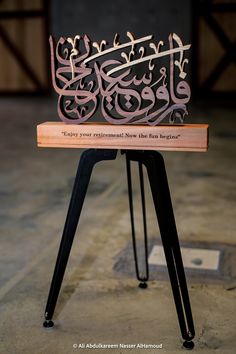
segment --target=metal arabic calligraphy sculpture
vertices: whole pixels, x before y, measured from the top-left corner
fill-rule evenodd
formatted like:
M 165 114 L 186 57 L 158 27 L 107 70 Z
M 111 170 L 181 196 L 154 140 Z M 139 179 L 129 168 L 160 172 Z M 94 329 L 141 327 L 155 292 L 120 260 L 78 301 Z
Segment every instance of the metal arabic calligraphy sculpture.
M 113 124 L 140 124 L 157 125 L 165 119 L 169 119 L 169 123 L 173 123 L 177 120 L 182 123 L 187 112 L 186 105 L 190 98 L 191 93 L 189 85 L 185 80 L 186 76 L 185 67 L 189 60 L 184 57 L 185 51 L 189 50 L 191 44 L 183 45 L 182 41 L 175 33 L 169 35 L 167 47 L 162 40 L 156 44 L 152 40 L 152 35 L 136 39 L 133 34 L 127 32 L 128 41 L 121 44 L 116 33 L 113 42 L 113 46 L 109 47 L 105 39 L 99 43 L 91 41 L 87 35 L 82 36 L 77 35 L 73 38 L 60 38 L 56 45 L 51 35 L 49 40 L 50 44 L 53 87 L 58 94 L 58 113 L 61 120 L 67 123 L 76 124 L 88 121 L 100 107 L 101 113 L 105 120 Z M 168 58 L 167 65 L 163 65 L 162 60 Z

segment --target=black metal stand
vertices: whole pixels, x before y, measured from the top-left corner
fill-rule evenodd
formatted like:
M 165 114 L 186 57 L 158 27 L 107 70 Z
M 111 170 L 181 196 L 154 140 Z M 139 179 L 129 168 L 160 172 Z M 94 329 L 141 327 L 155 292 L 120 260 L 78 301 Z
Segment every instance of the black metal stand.
M 180 327 L 181 333 L 184 340 L 183 346 L 188 349 L 192 349 L 194 346 L 193 340 L 195 334 L 193 321 L 185 274 L 180 249 L 168 184 L 164 161 L 162 155 L 155 151 L 149 151 L 130 150 L 122 152 L 126 155 L 127 176 L 132 235 L 135 265 L 137 278 L 140 282 L 139 286 L 146 289 L 149 275 L 148 260 L 147 227 L 146 218 L 145 197 L 143 175 L 143 165 L 146 167 L 161 235 L 164 250 L 171 284 L 174 299 Z M 44 328 L 49 328 L 54 326 L 52 319 L 67 263 L 83 204 L 93 167 L 97 162 L 105 160 L 114 160 L 117 154 L 117 150 L 93 149 L 89 149 L 82 154 L 75 180 L 68 212 L 52 280 L 45 312 Z M 140 274 L 138 263 L 134 218 L 131 171 L 130 164 L 132 160 L 138 162 L 139 170 L 141 198 L 142 206 L 144 236 L 145 258 L 145 275 Z
M 143 223 L 144 241 L 145 263 L 145 274 L 140 274 L 138 260 L 136 242 L 136 238 L 134 218 L 133 201 L 132 183 L 131 174 L 131 168 L 130 164 L 131 160 L 128 152 L 126 152 L 126 159 L 127 181 L 128 187 L 129 205 L 130 209 L 131 229 L 132 235 L 133 249 L 135 265 L 136 277 L 140 282 L 139 287 L 143 289 L 147 288 L 147 282 L 149 278 L 148 254 L 148 249 L 147 228 L 146 215 L 145 196 L 143 176 L 143 170 L 142 163 L 138 161 L 139 173 L 140 186 L 141 198 L 142 209 Z

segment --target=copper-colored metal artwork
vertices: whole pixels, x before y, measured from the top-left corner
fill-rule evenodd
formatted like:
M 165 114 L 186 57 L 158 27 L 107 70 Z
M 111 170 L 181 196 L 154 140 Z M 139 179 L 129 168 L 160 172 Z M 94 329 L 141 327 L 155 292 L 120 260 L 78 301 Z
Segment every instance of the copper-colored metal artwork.
M 181 123 L 188 112 L 186 107 L 191 95 L 190 87 L 185 80 L 186 76 L 185 67 L 189 60 L 184 57 L 191 44 L 184 45 L 179 37 L 175 33 L 169 35 L 168 44 L 161 41 L 154 43 L 151 35 L 136 39 L 132 33 L 127 32 L 128 42 L 120 43 L 116 33 L 111 47 L 104 39 L 99 43 L 91 41 L 87 35 L 82 36 L 77 35 L 73 38 L 60 38 L 56 44 L 50 36 L 51 61 L 53 86 L 58 95 L 58 113 L 61 120 L 67 123 L 78 124 L 89 120 L 99 108 L 106 121 L 113 124 L 131 124 L 129 123 L 156 125 L 165 119 L 169 119 L 169 123 L 174 123 L 176 119 Z M 167 64 L 162 62 L 167 59 Z

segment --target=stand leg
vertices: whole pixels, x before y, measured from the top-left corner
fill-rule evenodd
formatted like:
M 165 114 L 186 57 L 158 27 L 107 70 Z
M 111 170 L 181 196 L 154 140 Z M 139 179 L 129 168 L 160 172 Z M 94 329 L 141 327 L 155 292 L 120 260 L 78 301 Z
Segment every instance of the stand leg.
M 160 153 L 153 151 L 143 151 L 135 152 L 127 152 L 127 154 L 131 160 L 142 162 L 146 166 L 150 183 L 154 203 L 157 216 L 163 244 L 172 290 L 176 307 L 181 333 L 184 340 L 183 346 L 188 349 L 192 349 L 194 346 L 193 340 L 195 333 L 190 303 L 185 275 L 178 238 L 171 199 L 163 157 Z
M 145 250 L 145 274 L 140 274 L 138 262 L 136 239 L 134 219 L 133 200 L 132 184 L 131 171 L 129 155 L 127 153 L 126 156 L 127 178 L 128 189 L 129 203 L 130 210 L 131 228 L 133 247 L 135 266 L 136 274 L 137 278 L 140 282 L 139 287 L 143 289 L 147 288 L 147 282 L 149 278 L 148 255 L 148 249 L 147 232 L 146 213 L 145 198 L 145 194 L 143 176 L 143 168 L 141 162 L 138 163 L 139 169 L 140 188 L 141 194 L 142 211 L 143 219 L 144 244 Z
M 45 311 L 45 316 L 44 327 L 47 328 L 53 327 L 54 324 L 52 320 L 56 304 L 61 286 L 65 271 L 74 237 L 78 223 L 88 186 L 93 168 L 97 162 L 105 160 L 112 160 L 116 158 L 117 150 L 105 150 L 87 149 L 81 156 L 75 180 L 64 228 L 56 263 L 52 280 Z

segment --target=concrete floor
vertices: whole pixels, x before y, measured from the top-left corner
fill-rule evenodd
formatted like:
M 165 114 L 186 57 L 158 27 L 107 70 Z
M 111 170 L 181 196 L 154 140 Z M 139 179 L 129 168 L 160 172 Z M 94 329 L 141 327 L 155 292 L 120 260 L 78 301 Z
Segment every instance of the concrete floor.
M 124 158 L 119 155 L 116 161 L 103 163 L 97 166 L 92 178 L 54 317 L 56 325 L 53 330 L 45 330 L 42 326 L 45 305 L 74 177 L 81 151 L 61 149 L 37 149 L 36 144 L 36 124 L 56 117 L 55 104 L 51 99 L 1 99 L 2 123 L 0 145 L 1 164 L 0 187 L 1 200 L 0 287 L 0 300 L 1 332 L 0 353 L 104 353 L 184 353 L 169 281 L 152 278 L 147 290 L 138 289 L 136 278 L 114 270 L 114 264 L 119 254 L 127 245 L 131 238 L 129 218 Z M 208 153 L 164 153 L 179 235 L 181 242 L 203 242 L 236 246 L 235 189 L 235 145 L 236 131 L 235 108 L 225 105 L 223 109 L 212 104 L 193 106 L 191 122 L 210 123 L 210 148 Z M 236 282 L 229 269 L 228 278 L 219 282 L 206 282 L 203 275 L 201 280 L 195 281 L 188 273 L 189 289 L 196 330 L 195 347 L 194 352 L 209 353 L 236 353 Z M 72 345 L 81 343 L 136 344 L 141 343 L 162 345 L 163 349 L 74 349 Z M 149 233 L 152 237 L 160 238 L 150 197 L 147 190 Z M 236 262 L 233 258 L 227 268 L 235 268 Z M 138 222 L 141 215 L 137 212 Z

